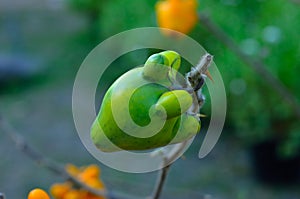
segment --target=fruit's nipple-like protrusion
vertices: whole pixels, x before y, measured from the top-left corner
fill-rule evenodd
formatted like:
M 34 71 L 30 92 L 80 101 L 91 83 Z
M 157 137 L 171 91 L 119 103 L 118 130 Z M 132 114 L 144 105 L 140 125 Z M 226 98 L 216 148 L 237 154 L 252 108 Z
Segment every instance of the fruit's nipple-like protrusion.
M 143 73 L 144 77 L 155 81 L 166 79 L 169 74 L 169 72 L 173 70 L 177 71 L 179 68 L 181 63 L 181 59 L 179 54 L 174 51 L 165 51 L 160 53 L 154 54 L 153 55 L 149 57 L 144 66 Z

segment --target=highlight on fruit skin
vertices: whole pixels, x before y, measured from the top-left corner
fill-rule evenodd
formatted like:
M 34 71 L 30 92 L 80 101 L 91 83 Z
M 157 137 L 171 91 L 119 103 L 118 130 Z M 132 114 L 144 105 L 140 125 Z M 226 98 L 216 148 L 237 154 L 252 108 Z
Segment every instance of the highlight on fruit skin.
M 42 189 L 38 188 L 34 188 L 36 189 L 31 190 L 28 195 L 27 199 L 50 199 L 50 197 L 47 193 L 47 192 Z
M 161 28 L 165 28 L 174 30 L 182 33 L 187 34 L 194 28 L 198 21 L 197 6 L 198 5 L 197 0 L 159 0 L 156 4 L 155 8 L 156 12 L 158 26 Z M 162 30 L 164 31 L 162 31 L 165 35 L 170 36 L 176 36 L 173 31 Z

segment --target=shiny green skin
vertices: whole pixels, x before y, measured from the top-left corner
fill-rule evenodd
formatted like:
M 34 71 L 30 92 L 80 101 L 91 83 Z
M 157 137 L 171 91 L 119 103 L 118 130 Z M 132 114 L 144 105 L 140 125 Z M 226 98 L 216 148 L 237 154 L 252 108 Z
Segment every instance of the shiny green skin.
M 192 103 L 192 96 L 183 90 L 175 91 L 177 98 L 173 96 L 168 87 L 172 84 L 167 77 L 154 80 L 145 76 L 144 71 L 144 67 L 139 67 L 131 70 L 124 74 L 118 79 L 113 84 L 105 94 L 99 113 L 91 128 L 91 138 L 99 150 L 106 152 L 111 152 L 123 150 L 146 150 L 164 146 L 184 141 L 194 136 L 200 129 L 200 124 L 196 118 L 185 113 Z M 153 107 L 153 115 L 161 120 L 165 122 L 162 128 L 155 135 L 148 137 L 137 137 L 124 133 L 122 126 L 129 126 L 128 117 L 122 115 L 125 106 L 129 107 L 129 113 L 132 120 L 135 124 L 142 127 L 148 125 L 151 121 L 149 114 L 150 107 Z M 113 115 L 112 104 L 112 99 L 113 93 L 117 93 L 114 96 L 114 106 L 117 106 L 118 111 L 120 118 L 118 120 L 120 122 L 118 126 L 116 119 Z M 142 82 L 148 83 L 136 89 L 137 82 Z M 125 98 L 131 92 L 129 103 L 128 105 Z M 120 129 L 120 123 L 122 127 Z

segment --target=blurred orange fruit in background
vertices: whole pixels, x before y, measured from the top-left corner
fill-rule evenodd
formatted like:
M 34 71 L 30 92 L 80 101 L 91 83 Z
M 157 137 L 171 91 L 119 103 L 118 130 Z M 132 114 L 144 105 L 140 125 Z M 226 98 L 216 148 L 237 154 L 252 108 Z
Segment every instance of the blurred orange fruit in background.
M 165 28 L 170 29 L 186 34 L 190 32 L 196 24 L 198 20 L 197 9 L 197 0 L 161 0 L 156 3 L 156 8 L 157 22 L 159 27 L 161 28 Z M 167 35 L 171 35 L 175 33 L 173 32 L 167 31 L 163 31 L 163 33 Z
M 39 188 L 37 188 L 33 189 L 33 190 L 29 192 L 28 197 L 28 199 L 50 199 L 49 195 L 43 190 Z
M 72 164 L 67 164 L 65 170 L 71 175 L 86 185 L 97 190 L 105 191 L 105 186 L 103 182 L 101 181 L 100 176 L 100 168 L 96 165 L 91 165 L 84 167 L 76 167 L 76 166 Z M 50 189 L 50 192 L 55 199 L 105 199 L 105 197 L 103 196 L 98 196 L 91 193 L 84 189 L 74 186 L 73 182 L 67 181 L 66 182 L 53 184 Z

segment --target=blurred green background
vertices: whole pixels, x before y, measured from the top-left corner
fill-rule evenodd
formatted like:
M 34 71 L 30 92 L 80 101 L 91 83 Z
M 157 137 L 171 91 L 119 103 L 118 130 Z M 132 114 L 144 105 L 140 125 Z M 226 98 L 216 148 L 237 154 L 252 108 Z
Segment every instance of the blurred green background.
M 100 164 L 88 153 L 78 138 L 72 119 L 71 101 L 73 82 L 77 71 L 87 54 L 103 40 L 122 31 L 138 27 L 157 26 L 154 6 L 156 1 L 90 0 L 0 0 L 0 114 L 14 125 L 31 144 L 43 154 L 62 163 L 70 162 L 80 166 L 95 163 Z M 214 55 L 215 61 L 222 75 L 226 89 L 228 110 L 224 131 L 217 145 L 210 155 L 203 159 L 198 159 L 197 154 L 209 121 L 208 117 L 203 119 L 203 129 L 186 154 L 186 159 L 177 161 L 173 166 L 162 198 L 199 198 L 207 193 L 212 198 L 224 199 L 229 198 L 245 199 L 250 198 L 286 198 L 295 199 L 300 198 L 299 170 L 300 166 L 300 123 L 293 110 L 265 81 L 231 51 L 214 37 L 201 23 L 201 18 L 199 23 L 189 35 L 196 40 L 209 52 Z M 236 42 L 244 53 L 254 58 L 259 58 L 266 64 L 268 71 L 282 81 L 299 101 L 300 97 L 300 45 L 299 41 L 300 23 L 300 1 L 267 0 L 203 0 L 199 2 L 198 11 L 206 14 Z M 62 181 L 61 178 L 38 166 L 16 149 L 12 141 L 0 130 L 0 192 L 4 192 L 8 198 L 25 198 L 30 189 L 37 186 L 47 189 L 52 183 Z M 151 193 L 155 181 L 156 173 L 142 174 L 128 174 L 116 171 L 101 164 L 103 180 L 109 188 L 138 196 L 137 190 L 143 190 L 141 198 Z M 113 80 L 132 67 L 141 64 L 154 51 L 145 49 L 129 53 L 116 60 L 106 72 L 103 80 L 99 87 L 99 99 Z M 202 112 L 209 115 L 209 99 Z M 184 63 L 186 69 L 190 67 L 188 63 Z

